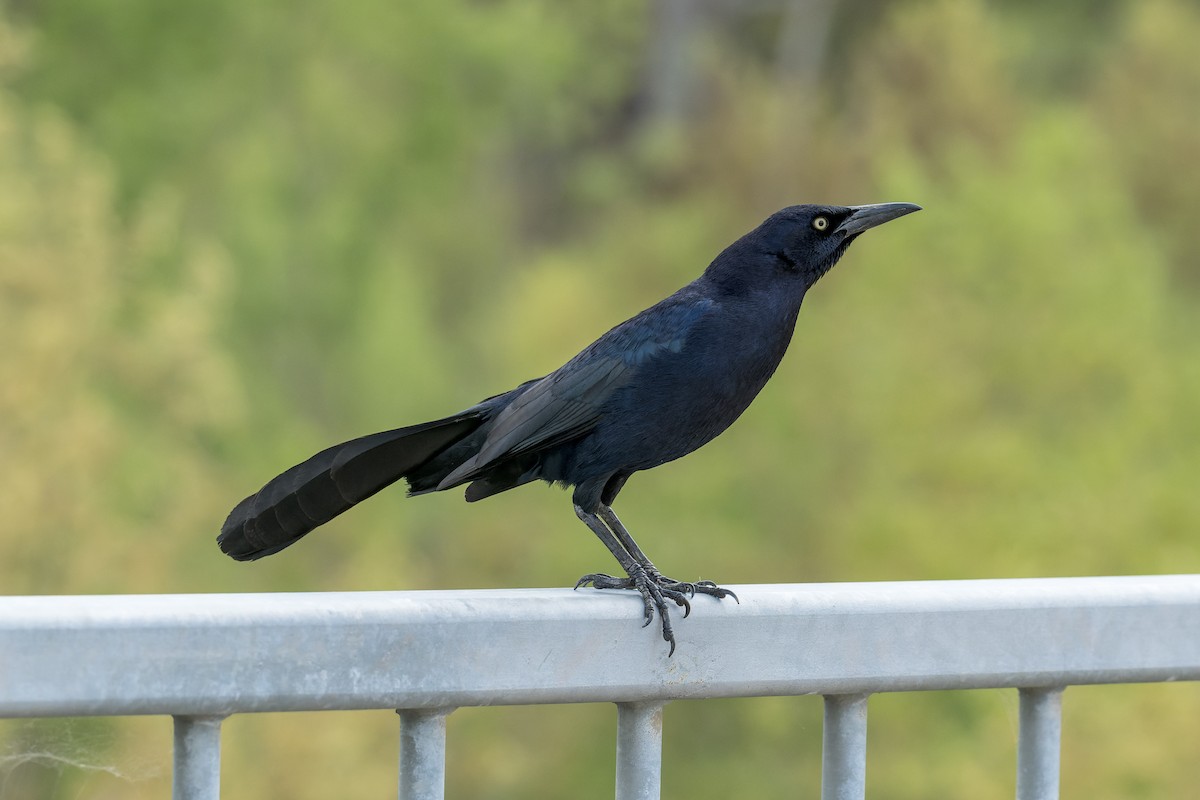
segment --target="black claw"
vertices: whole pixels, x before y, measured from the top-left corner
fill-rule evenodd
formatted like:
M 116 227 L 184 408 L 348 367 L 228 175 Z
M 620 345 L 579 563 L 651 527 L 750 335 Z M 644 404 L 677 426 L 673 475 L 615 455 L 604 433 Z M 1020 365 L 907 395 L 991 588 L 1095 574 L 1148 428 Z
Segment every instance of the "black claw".
M 652 623 L 654 616 L 654 608 L 649 594 L 643 593 L 644 611 L 644 621 L 642 626 L 643 628 L 648 626 Z
M 664 588 L 660 590 L 663 596 L 670 599 L 680 607 L 684 609 L 684 617 L 690 616 L 691 610 L 691 605 L 686 595 L 678 590 Z
M 663 639 L 669 643 L 670 647 L 668 657 L 672 656 L 675 649 L 676 643 L 668 612 L 664 602 L 660 608 L 660 615 L 662 622 L 662 631 Z
M 632 569 L 628 577 L 621 578 L 601 573 L 584 574 L 575 585 L 576 589 L 589 585 L 597 589 L 630 589 L 639 592 L 644 602 L 644 618 L 642 627 L 648 627 L 653 620 L 656 608 L 662 623 L 663 639 L 670 644 L 668 658 L 675 652 L 676 644 L 668 608 L 667 599 L 682 608 L 684 619 L 691 615 L 692 607 L 689 597 L 694 599 L 697 594 L 709 595 L 719 600 L 729 596 L 739 603 L 736 593 L 718 586 L 712 581 L 702 580 L 694 583 L 680 582 L 664 576 L 652 567 L 644 570 L 639 566 Z
M 704 580 L 695 582 L 694 586 L 696 591 L 720 599 L 727 597 L 731 597 L 739 604 L 741 603 L 737 596 L 733 591 L 720 587 L 712 581 Z

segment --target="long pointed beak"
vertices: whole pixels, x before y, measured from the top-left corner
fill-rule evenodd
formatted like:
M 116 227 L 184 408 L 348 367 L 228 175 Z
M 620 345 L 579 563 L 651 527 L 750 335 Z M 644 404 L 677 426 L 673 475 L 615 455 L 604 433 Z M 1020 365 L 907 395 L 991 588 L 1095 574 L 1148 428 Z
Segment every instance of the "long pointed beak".
M 920 206 L 909 203 L 885 203 L 871 205 L 853 206 L 851 215 L 846 218 L 836 230 L 844 233 L 848 236 L 858 234 L 864 231 L 913 212 L 921 210 Z

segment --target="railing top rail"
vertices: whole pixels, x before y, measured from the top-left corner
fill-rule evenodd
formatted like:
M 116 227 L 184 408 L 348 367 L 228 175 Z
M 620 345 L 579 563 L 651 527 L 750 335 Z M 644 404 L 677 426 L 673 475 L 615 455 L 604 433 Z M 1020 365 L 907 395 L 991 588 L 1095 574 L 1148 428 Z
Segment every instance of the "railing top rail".
M 0 716 L 163 714 L 218 714 L 258 711 L 434 707 L 968 688 L 1057 686 L 1088 683 L 1200 680 L 1200 575 L 736 586 L 741 604 L 698 596 L 691 617 L 677 620 L 678 651 L 669 659 L 656 625 L 640 628 L 641 602 L 633 593 L 551 589 L 293 594 L 0 597 Z

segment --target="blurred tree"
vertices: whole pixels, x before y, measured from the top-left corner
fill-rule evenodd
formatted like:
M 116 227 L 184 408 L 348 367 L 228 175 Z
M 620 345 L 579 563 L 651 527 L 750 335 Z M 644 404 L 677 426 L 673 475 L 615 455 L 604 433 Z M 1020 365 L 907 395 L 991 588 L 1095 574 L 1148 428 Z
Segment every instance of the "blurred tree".
M 1127 23 L 1093 91 L 1097 120 L 1109 136 L 1111 156 L 1121 166 L 1135 202 L 1133 211 L 1144 224 L 1160 234 L 1169 247 L 1178 280 L 1193 292 L 1200 291 L 1200 229 L 1195 223 L 1196 211 L 1200 206 L 1200 183 L 1180 165 L 1200 162 L 1200 63 L 1193 45 L 1200 33 L 1200 14 L 1195 5 L 1159 0 L 1131 5 L 1127 11 Z
M 109 173 L 57 114 L 28 112 L 6 93 L 0 100 L 0 334 L 7 343 L 0 361 L 0 503 L 7 511 L 0 539 L 6 562 L 5 591 L 33 594 L 55 586 L 76 591 L 118 591 L 132 586 L 170 588 L 160 575 L 181 544 L 158 531 L 193 528 L 210 514 L 219 471 L 215 455 L 204 442 L 239 416 L 242 400 L 230 363 L 212 335 L 227 288 L 227 264 L 217 250 L 190 247 L 180 259 L 170 205 L 159 201 L 127 233 L 114 217 Z M 82 537 L 104 543 L 81 558 L 69 556 Z

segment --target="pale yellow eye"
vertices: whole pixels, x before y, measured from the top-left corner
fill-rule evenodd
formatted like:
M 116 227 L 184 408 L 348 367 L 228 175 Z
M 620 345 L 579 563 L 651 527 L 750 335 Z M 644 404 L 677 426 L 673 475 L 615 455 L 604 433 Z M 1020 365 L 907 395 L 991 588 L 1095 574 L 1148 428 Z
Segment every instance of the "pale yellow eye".
M 828 219 L 824 216 L 817 216 L 812 222 L 813 228 L 818 231 L 825 231 L 829 225 Z

